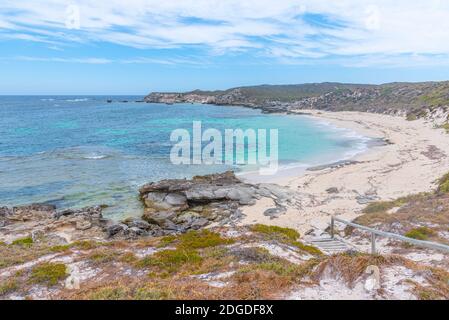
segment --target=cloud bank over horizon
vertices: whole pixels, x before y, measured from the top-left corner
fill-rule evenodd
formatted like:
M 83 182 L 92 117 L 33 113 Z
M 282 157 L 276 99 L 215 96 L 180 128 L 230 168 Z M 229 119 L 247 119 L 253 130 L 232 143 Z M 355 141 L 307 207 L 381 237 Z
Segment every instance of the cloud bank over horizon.
M 241 53 L 289 64 L 305 64 L 323 60 L 334 64 L 361 66 L 380 64 L 447 64 L 449 55 L 449 2 L 440 0 L 420 1 L 416 0 L 378 1 L 343 0 L 339 1 L 313 0 L 229 0 L 225 1 L 207 0 L 169 0 L 164 2 L 152 0 L 106 1 L 59 1 L 51 0 L 21 1 L 3 0 L 0 5 L 0 42 L 12 39 L 42 43 L 60 50 L 74 45 L 85 46 L 103 42 L 129 47 L 145 50 L 192 48 L 201 51 L 205 57 Z M 90 59 L 85 59 L 86 63 L 105 62 L 109 61 L 108 57 L 97 57 Z M 135 62 L 144 62 L 140 56 Z
M 142 93 L 148 90 L 161 90 L 222 89 L 230 87 L 268 83 L 275 84 L 315 82 L 344 82 L 377 83 L 404 81 L 448 80 L 449 68 L 449 0 L 236 0 L 109 0 L 90 1 L 86 0 L 1 0 L 0 5 L 0 69 L 0 93 L 45 92 L 103 92 Z

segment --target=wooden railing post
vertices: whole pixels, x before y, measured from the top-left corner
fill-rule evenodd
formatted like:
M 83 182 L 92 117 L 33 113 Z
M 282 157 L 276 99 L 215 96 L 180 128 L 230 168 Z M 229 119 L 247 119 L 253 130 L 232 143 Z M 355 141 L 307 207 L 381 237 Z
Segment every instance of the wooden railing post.
M 376 254 L 376 246 L 375 241 L 376 235 L 373 233 L 371 233 L 371 253 L 372 255 Z
M 334 218 L 332 215 L 331 219 L 331 223 L 330 230 L 331 238 L 334 239 Z
M 332 216 L 331 221 L 331 225 L 330 229 L 331 237 L 334 238 L 334 225 L 335 221 L 339 222 L 351 227 L 360 229 L 365 231 L 371 233 L 371 250 L 372 254 L 376 254 L 376 246 L 375 241 L 376 235 L 383 237 L 394 239 L 408 243 L 418 246 L 435 250 L 440 250 L 449 253 L 449 245 L 410 238 L 408 237 L 388 232 L 381 231 L 351 222 Z

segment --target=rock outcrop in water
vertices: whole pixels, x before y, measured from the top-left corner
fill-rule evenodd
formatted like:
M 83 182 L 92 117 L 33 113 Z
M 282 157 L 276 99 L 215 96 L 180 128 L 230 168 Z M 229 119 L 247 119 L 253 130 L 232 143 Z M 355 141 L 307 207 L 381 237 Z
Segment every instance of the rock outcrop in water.
M 254 205 L 256 199 L 264 197 L 273 199 L 274 207 L 266 210 L 263 214 L 273 219 L 280 215 L 285 213 L 285 208 L 288 202 L 295 201 L 294 195 L 285 188 L 272 184 L 262 184 L 254 185 L 243 182 L 230 172 L 194 177 L 190 179 L 171 179 L 149 183 L 141 187 L 139 191 L 141 199 L 144 205 L 144 211 L 142 217 L 130 217 L 118 222 L 104 218 L 102 213 L 103 207 L 99 206 L 77 209 L 57 210 L 55 206 L 48 204 L 35 204 L 10 208 L 6 207 L 0 207 L 0 228 L 1 234 L 0 241 L 10 242 L 16 239 L 38 235 L 47 239 L 53 239 L 56 245 L 83 239 L 109 239 L 113 238 L 132 239 L 143 237 L 155 237 L 186 232 L 190 230 L 197 230 L 212 224 L 220 226 L 233 224 L 243 217 L 240 206 Z
M 181 179 L 171 179 L 147 184 L 140 188 L 140 195 L 145 207 L 143 219 L 149 223 L 160 227 L 165 230 L 176 232 L 184 232 L 190 229 L 198 229 L 214 222 L 225 224 L 237 219 L 241 216 L 239 205 L 249 205 L 254 204 L 255 200 L 259 196 L 256 187 L 242 182 L 231 172 L 195 177 L 191 180 Z
M 288 202 L 295 201 L 295 196 L 288 189 L 272 184 L 260 184 L 256 185 L 245 183 L 236 177 L 233 172 L 228 171 L 224 173 L 201 176 L 197 176 L 189 180 L 185 179 L 172 179 L 146 184 L 140 188 L 140 196 L 146 209 L 142 218 L 152 226 L 157 225 L 164 233 L 176 233 L 199 229 L 212 224 L 219 225 L 232 224 L 242 218 L 240 207 L 254 204 L 256 199 L 264 197 L 272 199 L 275 205 L 261 214 L 274 218 L 285 213 L 285 208 Z

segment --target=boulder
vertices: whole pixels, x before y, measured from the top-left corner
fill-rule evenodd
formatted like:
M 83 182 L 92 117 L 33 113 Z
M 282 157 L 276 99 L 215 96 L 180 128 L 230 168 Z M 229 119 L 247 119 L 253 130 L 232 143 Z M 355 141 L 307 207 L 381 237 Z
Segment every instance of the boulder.
M 190 224 L 190 228 L 195 229 L 195 230 L 204 227 L 209 224 L 209 220 L 208 220 L 204 218 L 195 218 Z
M 52 211 L 56 210 L 56 206 L 49 204 L 45 204 L 35 203 L 33 204 L 27 205 L 14 207 L 13 210 L 14 212 L 27 211 L 47 212 L 54 212 Z
M 192 212 L 188 211 L 190 212 L 185 212 L 176 217 L 175 221 L 178 223 L 185 223 L 190 224 L 195 218 L 200 217 L 200 214 L 196 212 Z
M 75 223 L 75 227 L 77 230 L 81 230 L 83 231 L 91 228 L 92 227 L 92 223 L 88 220 L 84 219 L 78 219 Z
M 54 218 L 58 219 L 62 217 L 73 217 L 84 216 L 89 217 L 95 219 L 101 219 L 102 217 L 102 211 L 103 207 L 101 206 L 94 206 L 90 207 L 86 207 L 81 209 L 68 209 L 56 212 L 53 214 Z
M 145 212 L 142 218 L 150 224 L 159 226 L 165 231 L 195 229 L 208 225 L 211 221 L 218 222 L 224 219 L 235 218 L 239 205 L 253 205 L 259 196 L 257 187 L 240 181 L 231 171 L 223 173 L 200 176 L 196 176 L 191 179 L 168 179 L 146 184 L 139 189 L 140 195 L 145 207 Z
M 286 212 L 286 208 L 281 206 L 277 206 L 279 207 L 271 208 L 270 208 L 264 211 L 264 215 L 270 217 L 270 219 L 273 219 L 278 217 L 279 215 L 287 213 Z
M 183 206 L 187 205 L 187 198 L 184 194 L 178 193 L 170 193 L 172 194 L 168 194 L 164 199 L 164 202 L 172 206 Z
M 155 224 L 160 226 L 164 226 L 169 222 L 166 222 L 173 219 L 178 215 L 173 211 L 160 211 L 156 212 L 148 211 L 146 212 L 145 212 L 142 218 L 146 221 L 151 224 Z
M 117 223 L 119 224 L 114 224 L 108 227 L 107 227 L 106 231 L 109 238 L 120 234 L 124 234 L 128 228 L 128 226 L 122 223 Z
M 144 230 L 149 230 L 151 227 L 151 225 L 146 221 L 140 218 L 132 217 L 134 218 L 128 218 L 122 222 L 125 224 L 129 227 L 131 228 L 135 227 Z
M 13 212 L 12 210 L 7 207 L 0 207 L 0 218 L 4 217 L 8 217 L 7 216 L 12 214 Z
M 30 204 L 32 205 L 17 206 L 12 208 L 12 214 L 9 214 L 8 219 L 15 221 L 27 221 L 40 220 L 52 217 L 55 212 L 56 208 L 54 205 L 46 204 Z
M 127 229 L 126 228 L 125 235 L 126 236 L 130 238 L 135 238 L 145 236 L 149 235 L 148 234 L 148 232 L 144 230 L 137 227 L 131 227 Z
M 162 210 L 166 210 L 170 208 L 172 206 L 164 202 L 164 198 L 166 197 L 167 193 L 157 192 L 152 192 L 147 194 L 146 195 L 143 199 L 144 199 L 144 203 L 146 207 Z
M 334 194 L 339 193 L 339 192 L 338 188 L 334 187 L 332 187 L 327 189 L 326 188 L 326 192 L 330 194 Z

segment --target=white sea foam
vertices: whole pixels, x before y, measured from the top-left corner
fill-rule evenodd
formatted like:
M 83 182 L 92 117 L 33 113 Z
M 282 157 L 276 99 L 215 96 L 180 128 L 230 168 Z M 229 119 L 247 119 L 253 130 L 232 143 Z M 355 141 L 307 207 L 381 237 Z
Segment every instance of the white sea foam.
M 69 102 L 80 102 L 87 101 L 90 99 L 86 98 L 78 98 L 74 99 L 67 99 L 64 101 Z
M 109 156 L 105 155 L 85 155 L 87 156 L 83 156 L 83 159 L 93 160 L 97 160 L 106 158 Z

